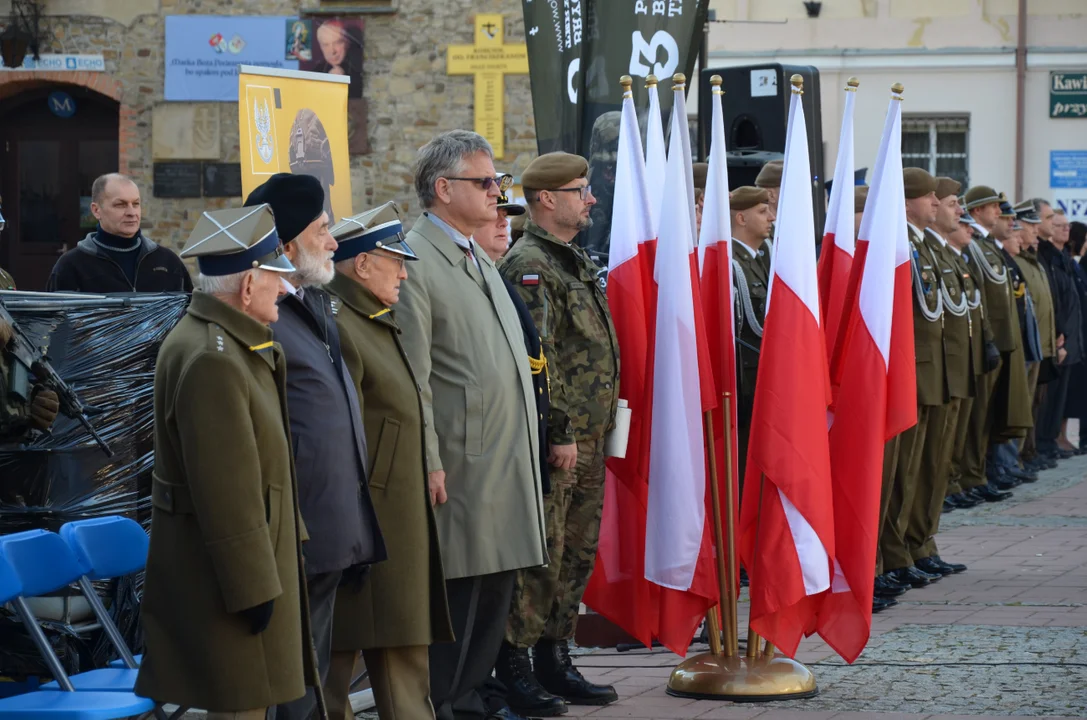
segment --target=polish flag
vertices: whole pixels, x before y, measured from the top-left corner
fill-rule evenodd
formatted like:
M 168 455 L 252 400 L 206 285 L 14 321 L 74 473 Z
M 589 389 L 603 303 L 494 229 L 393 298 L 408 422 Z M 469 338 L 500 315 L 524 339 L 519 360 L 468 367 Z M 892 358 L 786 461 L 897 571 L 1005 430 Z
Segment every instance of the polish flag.
M 879 509 L 885 443 L 900 431 L 888 425 L 889 370 L 892 357 L 892 328 L 895 323 L 896 295 L 911 288 L 896 279 L 899 255 L 907 245 L 901 150 L 901 97 L 892 96 L 857 244 L 866 245 L 860 282 L 840 356 L 842 382 L 835 399 L 835 420 L 829 432 L 832 474 L 836 559 L 834 584 L 820 611 L 818 634 L 850 664 L 860 655 L 870 636 L 876 546 L 879 534 Z M 902 257 L 906 283 L 910 282 L 908 254 Z M 915 383 L 909 382 L 911 409 Z M 912 309 L 907 304 L 912 326 Z
M 631 92 L 624 93 L 621 119 L 611 233 L 607 298 L 616 328 L 622 362 L 619 394 L 628 404 L 633 415 L 625 457 L 606 460 L 605 495 L 597 557 L 584 598 L 585 604 L 649 647 L 657 630 L 658 589 L 645 579 L 646 508 L 648 495 L 650 392 L 648 369 L 654 287 L 649 265 L 655 238 L 639 129 Z
M 646 121 L 646 145 L 645 162 L 646 178 L 650 180 L 648 187 L 653 236 L 657 237 L 662 206 L 664 201 L 665 186 L 663 181 L 666 169 L 666 152 L 657 82 L 651 82 L 646 85 L 649 100 Z
M 831 585 L 834 533 L 826 416 L 830 393 L 824 336 L 821 326 L 815 253 L 811 235 L 813 212 L 807 135 L 800 90 L 792 89 L 774 254 L 754 404 L 741 515 L 740 550 L 750 578 L 752 628 L 792 658 L 802 637 L 815 631 L 819 606 Z
M 652 369 L 653 384 L 648 498 L 645 551 L 645 578 L 661 587 L 657 636 L 665 646 L 682 655 L 706 611 L 717 602 L 711 522 L 707 522 L 707 481 L 703 413 L 716 403 L 697 280 L 697 258 L 694 245 L 693 184 L 683 82 L 676 82 L 674 93 L 671 133 L 665 178 L 666 197 L 662 207 L 655 265 L 658 286 Z
M 819 290 L 828 356 L 829 366 L 834 367 L 833 357 L 839 333 L 854 254 L 854 218 L 855 214 L 854 191 L 854 141 L 853 122 L 856 88 L 850 85 L 845 92 L 845 104 L 834 176 L 827 212 L 824 235 L 818 266 Z
M 723 402 L 714 412 L 714 442 L 719 482 L 732 484 L 734 522 L 738 525 L 739 496 L 737 479 L 738 451 L 736 430 L 737 418 L 737 384 L 731 242 L 731 222 L 728 174 L 722 104 L 724 93 L 716 85 L 712 92 L 712 131 L 705 198 L 699 239 L 700 285 L 712 369 L 716 388 L 730 397 L 730 415 L 725 419 Z M 726 476 L 725 450 L 731 447 L 732 475 Z M 720 517 L 725 518 L 726 508 L 722 504 Z M 728 548 L 719 548 L 718 552 L 726 552 Z M 738 576 L 731 579 L 735 587 Z M 721 492 L 722 503 L 726 496 Z

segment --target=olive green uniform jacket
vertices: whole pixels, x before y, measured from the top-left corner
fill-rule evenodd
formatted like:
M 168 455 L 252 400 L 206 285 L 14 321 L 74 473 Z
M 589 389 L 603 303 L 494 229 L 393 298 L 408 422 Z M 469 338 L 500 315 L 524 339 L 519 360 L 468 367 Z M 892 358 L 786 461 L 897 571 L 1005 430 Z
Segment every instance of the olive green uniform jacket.
M 515 288 L 530 310 L 543 345 L 543 353 L 550 367 L 550 405 L 549 434 L 551 444 L 563 445 L 598 439 L 614 427 L 619 387 L 619 347 L 605 293 L 596 280 L 598 268 L 583 249 L 562 241 L 530 220 L 526 223 L 524 235 L 503 260 L 500 272 Z
M 971 253 L 971 261 L 977 263 L 984 286 L 984 307 L 996 346 L 1000 351 L 1003 359 L 990 404 L 993 420 L 989 438 L 991 442 L 1024 437 L 1027 429 L 1033 426 L 1031 399 L 1029 395 L 1021 333 L 1011 279 L 1003 253 L 992 237 L 976 231 L 971 244 L 966 251 Z M 998 282 L 996 278 L 1003 278 L 1003 282 Z
M 437 508 L 436 516 L 446 580 L 539 566 L 547 564 L 538 424 L 534 385 L 517 310 L 495 265 L 477 243 L 470 242 L 479 267 L 425 212 L 408 233 L 407 242 L 419 257 L 401 285 L 397 316 L 403 346 L 422 391 L 427 471 L 445 470 L 448 501 Z
M 1040 263 L 1034 250 L 1024 249 L 1014 259 L 1025 279 L 1033 302 L 1041 339 L 1042 358 L 1052 358 L 1057 354 L 1054 303 L 1047 272 Z
M 454 640 L 449 616 L 437 529 L 428 491 L 420 388 L 399 340 L 400 332 L 392 313 L 370 291 L 352 279 L 338 272 L 328 288 L 335 294 L 334 307 L 344 361 L 359 394 L 368 449 L 369 489 L 387 547 L 388 559 L 371 567 L 360 587 L 342 586 L 338 592 L 333 625 L 333 648 L 335 652 L 389 647 L 422 646 Z
M 925 230 L 924 241 L 936 260 L 939 277 L 939 290 L 942 294 L 944 307 L 943 322 L 943 355 L 945 378 L 945 395 L 947 399 L 973 397 L 975 376 L 971 342 L 974 329 L 963 279 L 953 258 L 954 251 L 930 229 Z
M 155 462 L 153 474 L 151 536 L 141 616 L 146 648 L 135 691 L 156 701 L 222 712 L 264 708 L 301 698 L 307 684 L 318 685 L 310 632 L 301 546 L 306 534 L 297 509 L 297 492 L 286 407 L 284 359 L 270 329 L 210 295 L 196 291 L 185 315 L 164 341 L 158 356 L 154 386 Z M 249 621 L 237 613 L 274 600 L 270 625 L 258 635 L 252 634 Z
M 935 255 L 924 239 L 913 226 L 908 226 L 908 233 L 913 259 L 913 307 L 916 375 L 918 406 L 939 406 L 948 401 L 945 387 L 943 312 L 939 281 L 941 276 L 939 264 Z M 930 319 L 926 314 L 934 315 L 936 319 Z
M 757 373 L 760 355 L 756 350 L 761 348 L 762 326 L 765 320 L 766 302 L 770 276 L 770 259 L 769 240 L 754 256 L 747 245 L 733 238 L 731 247 L 733 262 L 733 280 L 736 292 L 735 322 L 737 335 L 746 345 L 738 344 L 739 372 L 739 389 L 738 422 L 742 425 L 749 425 L 755 390 Z
M 984 374 L 985 343 L 993 340 L 984 313 L 984 295 L 976 264 L 970 261 L 969 255 L 957 250 L 949 245 L 945 248 L 959 275 L 961 287 L 969 307 L 971 376 L 970 393 L 969 397 L 976 397 L 979 384 L 977 379 Z

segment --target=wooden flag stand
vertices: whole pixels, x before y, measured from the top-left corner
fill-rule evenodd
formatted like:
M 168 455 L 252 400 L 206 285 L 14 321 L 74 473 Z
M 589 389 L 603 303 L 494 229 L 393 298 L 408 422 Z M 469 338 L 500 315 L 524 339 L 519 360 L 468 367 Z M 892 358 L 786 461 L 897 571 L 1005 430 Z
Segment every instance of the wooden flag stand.
M 673 670 L 666 690 L 669 695 L 686 698 L 727 700 L 735 702 L 757 702 L 809 698 L 819 694 L 814 674 L 802 664 L 775 652 L 772 644 L 761 639 L 749 626 L 746 653 L 740 656 L 738 645 L 737 596 L 735 582 L 737 575 L 736 563 L 734 510 L 736 501 L 731 480 L 733 463 L 731 442 L 726 438 L 725 456 L 726 488 L 725 512 L 728 517 L 722 522 L 717 473 L 712 412 L 704 414 L 709 457 L 709 470 L 720 596 L 723 603 L 710 609 L 706 616 L 711 652 L 687 658 Z M 731 415 L 731 393 L 723 393 L 723 416 L 727 423 Z M 720 92 L 720 80 L 716 75 L 714 93 Z M 720 628 L 719 609 L 724 627 Z

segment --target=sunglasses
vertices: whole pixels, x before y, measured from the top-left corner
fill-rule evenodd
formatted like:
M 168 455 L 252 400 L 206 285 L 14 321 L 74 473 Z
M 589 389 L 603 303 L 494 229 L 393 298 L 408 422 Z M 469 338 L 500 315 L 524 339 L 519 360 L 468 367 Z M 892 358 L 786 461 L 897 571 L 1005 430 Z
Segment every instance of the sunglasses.
M 465 181 L 476 183 L 484 191 L 488 191 L 493 186 L 497 186 L 503 194 L 513 185 L 513 177 L 510 175 L 502 175 L 498 177 L 448 177 L 444 179 L 450 180 Z

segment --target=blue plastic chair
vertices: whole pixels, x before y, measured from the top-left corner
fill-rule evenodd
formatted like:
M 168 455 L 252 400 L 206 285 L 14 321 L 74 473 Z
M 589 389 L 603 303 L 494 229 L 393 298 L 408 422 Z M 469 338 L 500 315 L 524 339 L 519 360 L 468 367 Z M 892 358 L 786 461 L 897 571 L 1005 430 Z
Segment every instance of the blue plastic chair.
M 64 720 L 111 720 L 145 715 L 155 711 L 155 703 L 130 692 L 110 692 L 76 691 L 25 600 L 63 588 L 78 579 L 85 571 L 59 536 L 44 530 L 32 530 L 0 537 L 0 603 L 11 602 L 61 689 L 45 689 L 0 699 L 0 718 Z
M 149 538 L 141 526 L 128 518 L 117 516 L 110 516 L 70 522 L 61 527 L 59 534 L 77 558 L 88 571 L 79 580 L 80 587 L 120 658 L 109 663 L 109 668 L 134 670 L 138 668 L 140 662 L 133 655 L 113 622 L 103 622 L 102 618 L 109 616 L 91 582 L 111 580 L 140 571 L 145 567 L 149 546 Z

